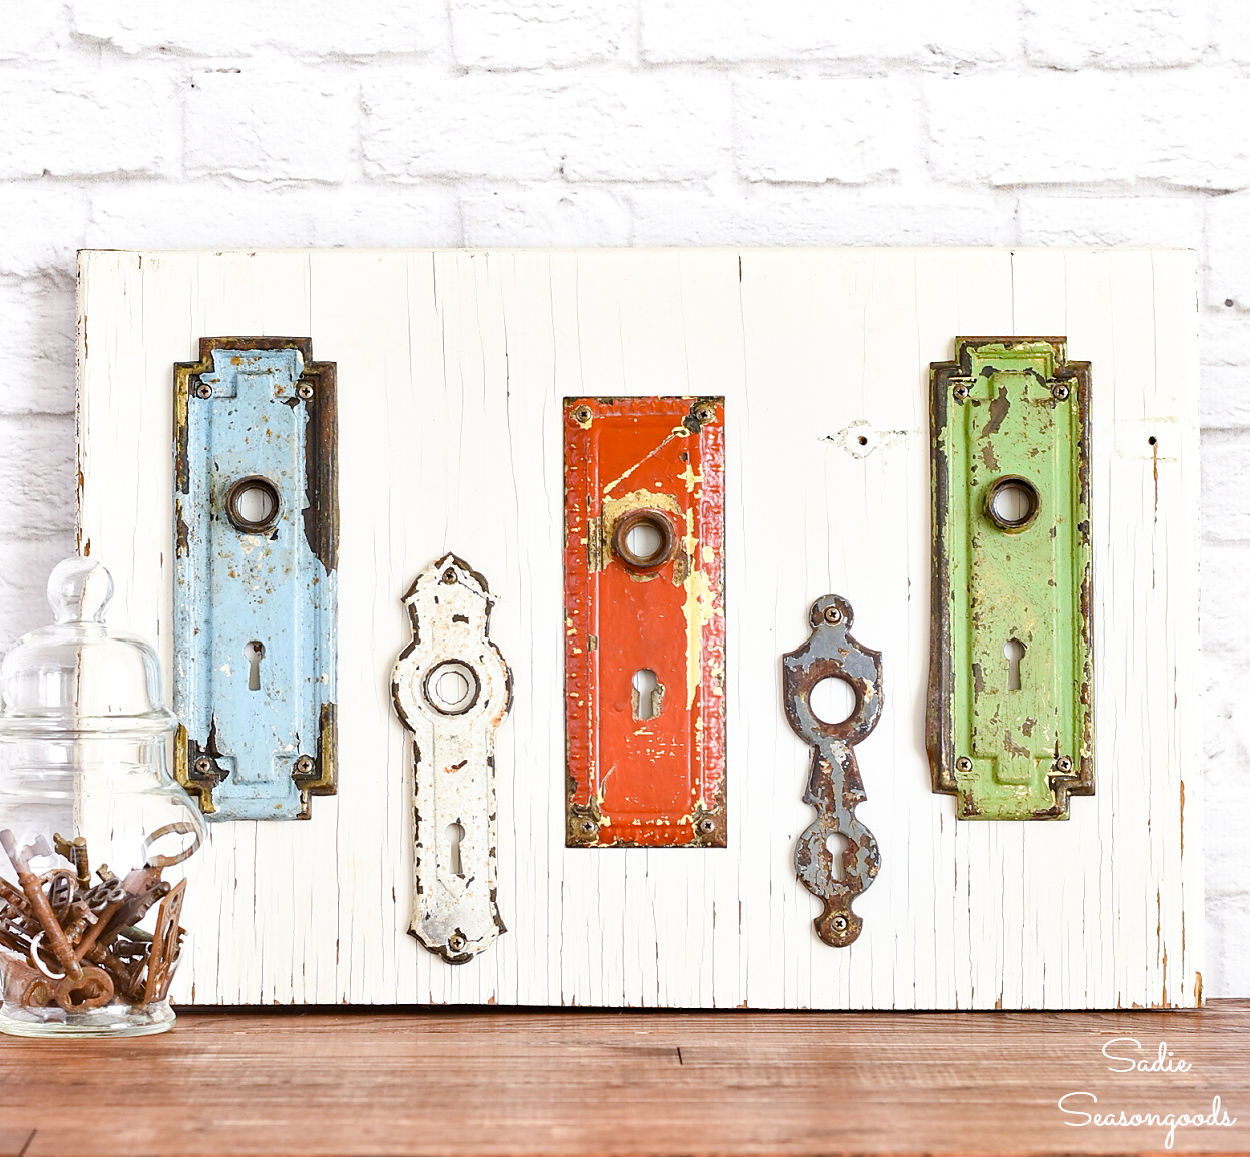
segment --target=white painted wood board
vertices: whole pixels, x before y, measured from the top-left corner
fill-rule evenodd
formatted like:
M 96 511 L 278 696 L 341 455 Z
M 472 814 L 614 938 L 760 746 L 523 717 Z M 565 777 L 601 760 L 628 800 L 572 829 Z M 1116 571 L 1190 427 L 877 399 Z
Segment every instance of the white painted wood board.
M 1198 512 L 1195 259 L 1189 251 L 851 250 L 82 253 L 80 272 L 80 546 L 111 567 L 119 588 L 111 620 L 151 637 L 171 670 L 172 363 L 193 359 L 201 335 L 311 335 L 315 358 L 338 363 L 341 503 L 339 795 L 314 800 L 311 821 L 217 825 L 190 875 L 185 920 L 190 940 L 173 995 L 186 1004 L 473 1003 L 621 1006 L 876 1008 L 1188 1007 L 1200 999 L 1203 913 L 1196 687 Z M 1073 800 L 1068 823 L 956 822 L 953 797 L 933 795 L 922 741 L 929 637 L 928 363 L 951 358 L 956 335 L 1067 335 L 1070 358 L 1092 362 L 1097 795 Z M 728 849 L 565 850 L 562 673 L 562 397 L 622 394 L 724 395 L 727 399 Z M 483 572 L 497 597 L 491 634 L 514 672 L 515 706 L 498 733 L 499 903 L 508 932 L 472 963 L 448 966 L 410 938 L 412 785 L 408 738 L 391 708 L 389 672 L 411 634 L 401 599 L 416 573 L 450 550 Z M 856 637 L 885 656 L 885 716 L 857 752 L 869 797 L 858 813 L 880 840 L 882 873 L 858 902 L 865 932 L 849 950 L 826 948 L 811 928 L 819 903 L 794 879 L 793 842 L 813 816 L 801 800 L 809 753 L 782 716 L 779 655 L 806 640 L 809 602 L 833 590 L 854 604 Z

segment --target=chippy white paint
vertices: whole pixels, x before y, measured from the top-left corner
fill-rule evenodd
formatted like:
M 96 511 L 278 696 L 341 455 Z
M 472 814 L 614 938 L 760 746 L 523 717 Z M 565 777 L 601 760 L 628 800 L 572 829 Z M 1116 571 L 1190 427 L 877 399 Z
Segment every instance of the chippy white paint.
M 393 700 L 404 724 L 413 734 L 414 873 L 411 933 L 426 947 L 451 963 L 464 963 L 489 946 L 505 928 L 498 909 L 496 894 L 496 851 L 495 732 L 510 708 L 510 672 L 487 634 L 492 601 L 484 578 L 450 553 L 420 573 L 404 600 L 412 620 L 413 640 L 397 661 L 392 677 Z
M 191 355 L 201 334 L 309 334 L 320 358 L 337 361 L 340 386 L 340 789 L 303 822 L 218 824 L 190 877 L 184 923 L 190 934 L 174 997 L 202 1003 L 392 1002 L 795 1007 L 1100 1007 L 1195 1003 L 1201 984 L 1202 864 L 1196 692 L 1197 473 L 1194 256 L 1185 251 L 853 250 L 541 252 L 85 253 L 79 294 L 82 547 L 111 565 L 119 585 L 116 620 L 155 639 L 170 664 L 171 365 Z M 958 824 L 951 799 L 931 793 L 923 737 L 929 626 L 928 363 L 950 359 L 957 334 L 1067 335 L 1071 356 L 1092 362 L 1098 789 L 1063 822 Z M 727 508 L 729 849 L 567 851 L 563 845 L 561 398 L 616 393 L 727 396 Z M 407 936 L 412 877 L 408 737 L 391 706 L 387 675 L 409 632 L 400 600 L 413 574 L 452 548 L 492 578 L 491 634 L 514 671 L 515 705 L 497 740 L 499 902 L 510 931 L 469 963 L 451 967 Z M 812 600 L 834 589 L 855 603 L 857 631 L 884 654 L 882 723 L 859 749 L 868 799 L 858 810 L 881 844 L 883 871 L 858 904 L 865 931 L 851 949 L 830 952 L 811 928 L 820 903 L 793 878 L 793 843 L 812 816 L 802 799 L 808 751 L 781 714 L 779 662 Z M 859 421 L 854 449 L 829 440 Z

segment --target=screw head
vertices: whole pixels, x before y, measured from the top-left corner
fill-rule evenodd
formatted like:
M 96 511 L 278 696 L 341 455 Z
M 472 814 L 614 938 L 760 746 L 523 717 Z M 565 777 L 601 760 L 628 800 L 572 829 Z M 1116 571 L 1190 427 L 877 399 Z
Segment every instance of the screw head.
M 701 404 L 696 407 L 694 413 L 695 418 L 701 423 L 705 423 L 713 421 L 716 415 L 714 407 L 707 404 Z
M 1052 397 L 1058 401 L 1064 401 L 1070 396 L 1070 390 L 1068 386 L 1064 384 L 1056 384 L 1052 389 Z
M 462 951 L 465 947 L 467 942 L 465 937 L 459 933 L 455 933 L 448 938 L 448 947 L 451 952 L 458 953 Z
M 831 919 L 831 925 L 834 931 L 838 933 L 842 933 L 846 931 L 849 925 L 847 918 L 844 915 L 838 914 Z
M 202 775 L 207 774 L 212 771 L 212 761 L 206 757 L 200 757 L 195 760 L 193 765 L 194 769 L 197 773 Z
M 825 609 L 823 615 L 825 621 L 830 624 L 836 624 L 841 622 L 843 616 L 840 610 L 834 606 L 830 606 Z
M 207 399 L 212 397 L 213 393 L 212 387 L 202 382 L 195 387 L 195 395 L 201 399 Z
M 314 394 L 314 389 L 312 385 L 308 383 L 301 382 L 297 387 L 296 391 L 299 398 L 304 400 L 308 400 L 312 398 Z
M 967 772 L 973 770 L 973 764 L 970 758 L 964 756 L 956 759 L 955 763 L 955 767 L 958 771 Z
M 713 819 L 709 818 L 702 818 L 698 824 L 698 830 L 704 834 L 712 834 L 715 830 L 716 825 Z
M 297 774 L 304 775 L 310 774 L 314 769 L 314 763 L 313 759 L 307 756 L 301 756 L 295 762 L 294 769 Z
M 585 834 L 593 834 L 596 830 L 597 826 L 593 820 L 588 818 L 580 820 L 580 829 Z
M 572 415 L 575 420 L 580 423 L 586 423 L 590 421 L 592 417 L 592 413 L 590 407 L 584 404 L 578 406 L 572 411 Z
M 1061 773 L 1070 773 L 1073 767 L 1073 763 L 1071 759 L 1067 757 L 1059 757 L 1054 764 L 1055 770 Z
M 963 402 L 969 397 L 969 391 L 967 385 L 959 384 L 953 388 L 952 395 L 956 402 Z

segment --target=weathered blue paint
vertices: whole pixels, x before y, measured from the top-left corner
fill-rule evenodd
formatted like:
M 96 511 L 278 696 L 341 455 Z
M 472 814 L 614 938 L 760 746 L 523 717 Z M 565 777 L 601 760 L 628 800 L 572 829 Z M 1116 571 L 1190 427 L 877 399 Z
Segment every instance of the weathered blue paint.
M 307 376 L 301 341 L 284 348 L 255 348 L 261 340 L 241 340 L 235 349 L 216 339 L 200 346 L 212 360 L 178 368 L 176 375 L 178 484 L 175 504 L 177 529 L 174 612 L 175 648 L 175 709 L 182 723 L 177 763 L 180 780 L 199 791 L 202 807 L 214 821 L 307 818 L 310 795 L 333 791 L 336 630 L 336 520 L 316 505 L 336 502 L 332 473 L 318 464 L 334 448 L 312 416 L 315 405 L 326 407 L 320 418 L 333 420 L 333 373 Z M 271 481 L 280 496 L 276 518 L 263 531 L 240 529 L 226 511 L 231 486 L 252 475 Z M 264 646 L 254 679 L 249 645 Z

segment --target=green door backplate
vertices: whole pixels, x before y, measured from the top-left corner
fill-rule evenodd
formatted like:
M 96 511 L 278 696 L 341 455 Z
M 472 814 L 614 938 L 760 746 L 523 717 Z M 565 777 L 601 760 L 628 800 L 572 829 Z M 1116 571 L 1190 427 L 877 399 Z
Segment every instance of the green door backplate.
M 960 818 L 1011 820 L 1068 818 L 1068 796 L 1093 794 L 1092 725 L 1093 675 L 1089 473 L 1090 459 L 1090 363 L 1067 361 L 1065 338 L 958 338 L 957 361 L 931 364 L 931 452 L 933 499 L 932 649 L 926 738 L 935 791 L 958 794 Z

